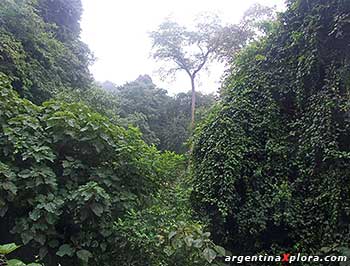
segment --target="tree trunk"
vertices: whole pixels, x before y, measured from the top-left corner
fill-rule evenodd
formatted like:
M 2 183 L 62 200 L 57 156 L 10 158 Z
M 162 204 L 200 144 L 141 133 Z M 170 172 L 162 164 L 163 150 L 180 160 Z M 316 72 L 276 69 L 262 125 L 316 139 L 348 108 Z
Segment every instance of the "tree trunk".
M 191 128 L 193 131 L 195 124 L 195 110 L 196 98 L 195 83 L 195 79 L 194 81 L 195 77 L 193 76 L 190 77 L 191 81 L 192 96 L 191 111 Z

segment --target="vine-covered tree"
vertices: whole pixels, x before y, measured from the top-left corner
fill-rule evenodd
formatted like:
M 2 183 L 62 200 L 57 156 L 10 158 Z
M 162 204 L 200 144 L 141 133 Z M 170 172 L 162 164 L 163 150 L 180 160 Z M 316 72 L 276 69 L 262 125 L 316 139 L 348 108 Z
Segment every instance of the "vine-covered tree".
M 285 251 L 293 253 L 318 254 L 326 252 L 348 252 L 350 213 L 350 174 L 349 170 L 350 158 L 350 78 L 350 2 L 341 0 L 323 1 L 289 0 L 287 11 L 280 15 L 279 21 L 268 37 L 250 45 L 237 60 L 222 92 L 224 99 L 198 134 L 193 154 L 194 188 L 192 196 L 193 205 L 210 217 L 212 232 L 217 240 L 231 250 L 240 254 L 279 254 Z
M 51 97 L 64 90 L 86 90 L 91 84 L 92 79 L 88 67 L 92 58 L 87 46 L 80 41 L 78 37 L 79 29 L 69 30 L 76 33 L 70 35 L 69 39 L 64 38 L 58 34 L 57 30 L 63 32 L 69 25 L 61 24 L 55 20 L 57 10 L 50 5 L 46 11 L 39 12 L 39 7 L 29 0 L 18 1 L 12 0 L 2 0 L 0 4 L 0 71 L 8 75 L 12 78 L 12 85 L 22 96 L 39 103 Z M 79 22 L 79 15 L 71 16 L 69 24 Z M 56 5 L 59 1 L 49 1 L 52 5 Z M 46 23 L 45 20 L 49 20 L 50 24 Z M 71 12 L 66 12 L 67 17 Z M 70 1 L 64 1 L 69 5 Z

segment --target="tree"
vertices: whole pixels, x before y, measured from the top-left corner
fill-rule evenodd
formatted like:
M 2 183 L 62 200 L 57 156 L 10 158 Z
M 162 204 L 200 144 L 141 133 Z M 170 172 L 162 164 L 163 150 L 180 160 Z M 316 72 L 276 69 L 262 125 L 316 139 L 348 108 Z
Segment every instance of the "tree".
M 69 38 L 61 38 L 56 30 L 67 27 L 53 23 L 54 19 L 47 19 L 47 23 L 37 8 L 31 0 L 16 1 L 12 0 L 2 0 L 0 4 L 0 71 L 8 75 L 12 78 L 12 85 L 19 92 L 21 96 L 40 103 L 50 98 L 65 89 L 75 90 L 79 89 L 83 91 L 91 85 L 92 80 L 88 67 L 92 59 L 88 47 L 80 41 L 78 37 L 78 32 L 71 34 Z M 53 15 L 57 10 L 53 9 L 45 13 Z M 71 21 L 75 20 L 79 21 L 79 16 L 73 16 Z
M 179 25 L 178 23 L 168 19 L 160 25 L 157 31 L 153 31 L 150 35 L 153 42 L 153 55 L 154 59 L 170 62 L 174 65 L 165 71 L 165 76 L 173 74 L 180 70 L 185 72 L 190 79 L 192 96 L 191 105 L 191 127 L 194 128 L 195 116 L 196 92 L 195 82 L 199 72 L 204 68 L 209 60 L 213 57 L 215 52 L 219 46 L 219 41 L 218 34 L 221 29 L 220 23 L 218 17 L 214 16 L 208 16 L 203 20 L 206 22 L 198 22 L 195 26 L 195 30 L 191 30 Z
M 193 150 L 193 186 L 192 202 L 201 215 L 210 217 L 211 231 L 217 240 L 228 249 L 243 254 L 278 254 L 282 251 L 311 253 L 336 252 L 348 252 L 349 233 L 350 152 L 350 100 L 349 96 L 350 82 L 350 1 L 325 0 L 289 0 L 287 11 L 280 16 L 271 33 L 265 38 L 248 46 L 234 62 L 234 70 L 226 81 L 221 103 L 201 129 Z
M 186 153 L 189 149 L 188 145 L 188 141 L 191 136 L 191 131 L 189 127 L 191 120 L 191 102 L 192 94 L 190 90 L 186 93 L 179 93 L 173 96 L 166 109 L 167 125 L 162 132 L 160 149 L 165 149 L 177 152 L 178 153 Z M 196 123 L 200 123 L 200 121 L 204 120 L 207 114 L 210 109 L 216 102 L 216 98 L 214 94 L 203 94 L 199 92 L 196 92 L 196 110 L 195 119 Z
M 171 99 L 166 90 L 156 87 L 151 78 L 147 75 L 141 75 L 136 80 L 125 84 L 116 88 L 115 93 L 120 99 L 119 110 L 119 116 L 124 120 L 122 122 L 125 126 L 129 124 L 139 127 L 139 128 L 143 134 L 143 139 L 149 144 L 154 144 L 159 146 L 162 141 L 161 138 L 161 133 L 166 127 L 167 122 L 166 109 Z
M 106 90 L 98 84 L 94 84 L 84 91 L 80 90 L 73 90 L 70 88 L 64 90 L 56 95 L 54 99 L 64 102 L 70 103 L 74 103 L 78 102 L 86 105 L 94 111 L 99 113 L 107 117 L 112 123 L 116 124 L 121 123 L 121 119 L 119 115 L 120 109 L 120 99 L 118 95 L 113 91 Z
M 151 32 L 150 36 L 153 43 L 153 59 L 169 62 L 173 65 L 162 71 L 165 76 L 172 75 L 179 71 L 184 71 L 190 79 L 192 95 L 191 110 L 191 127 L 194 128 L 195 116 L 196 92 L 196 79 L 200 71 L 205 68 L 208 62 L 214 59 L 230 63 L 238 52 L 256 37 L 264 34 L 262 28 L 263 22 L 271 20 L 276 16 L 273 8 L 268 7 L 256 4 L 246 11 L 240 23 L 236 24 L 223 26 L 218 16 L 210 14 L 202 14 L 198 16 L 193 30 L 179 25 L 178 23 L 169 19 L 162 23 L 156 31 Z
M 232 65 L 237 54 L 241 50 L 250 43 L 257 40 L 268 33 L 270 29 L 270 26 L 276 18 L 275 8 L 273 7 L 264 6 L 259 4 L 253 4 L 250 8 L 246 10 L 242 18 L 238 24 L 224 25 L 221 30 L 220 44 L 216 52 L 216 57 L 220 62 L 224 62 L 228 65 Z
M 191 135 L 189 126 L 191 119 L 190 113 L 191 109 L 191 100 L 192 94 L 190 90 L 188 93 L 179 93 L 173 96 L 169 96 L 166 90 L 157 88 L 148 75 L 143 75 L 138 77 L 135 81 L 129 82 L 121 86 L 117 86 L 110 82 L 104 82 L 100 85 L 105 89 L 105 97 L 100 90 L 93 90 L 94 93 L 89 96 L 91 89 L 85 92 L 82 98 L 83 102 L 87 104 L 95 110 L 112 118 L 111 114 L 114 113 L 120 119 L 113 119 L 113 121 L 117 121 L 125 126 L 131 124 L 138 127 L 143 134 L 142 138 L 149 144 L 155 144 L 161 150 L 168 150 L 183 153 L 187 152 L 188 148 L 185 143 Z M 211 94 L 206 95 L 196 91 L 196 101 L 197 108 L 196 117 L 196 121 L 200 120 L 204 117 L 206 112 L 215 103 L 215 96 Z M 72 98 L 72 92 L 63 99 L 70 101 Z M 73 97 L 73 101 L 77 99 L 77 97 Z
M 37 7 L 39 11 L 40 15 L 46 23 L 57 25 L 55 31 L 58 37 L 61 41 L 65 41 L 78 38 L 80 34 L 81 30 L 80 26 L 80 22 L 83 10 L 81 0 L 38 0 Z

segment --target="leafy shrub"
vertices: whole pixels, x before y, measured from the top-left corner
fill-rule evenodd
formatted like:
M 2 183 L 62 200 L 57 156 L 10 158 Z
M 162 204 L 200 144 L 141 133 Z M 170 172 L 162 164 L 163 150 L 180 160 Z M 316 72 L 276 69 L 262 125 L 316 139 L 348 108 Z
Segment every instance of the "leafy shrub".
M 26 264 L 20 260 L 16 259 L 8 259 L 5 257 L 20 247 L 13 243 L 9 243 L 11 244 L 0 245 L 0 265 L 3 266 L 41 266 L 41 264 L 36 263 L 32 263 Z
M 122 247 L 122 251 L 115 255 L 123 263 L 119 265 L 150 265 L 154 266 L 169 265 L 220 265 L 220 258 L 225 255 L 225 249 L 214 244 L 210 238 L 210 233 L 204 231 L 205 227 L 203 222 L 194 220 L 192 214 L 189 204 L 190 189 L 183 184 L 184 179 L 180 179 L 180 184 L 173 183 L 166 189 L 162 189 L 153 199 L 153 203 L 149 207 L 142 210 L 131 210 L 123 217 L 118 219 L 115 225 L 117 237 L 118 246 Z M 215 260 L 218 264 L 212 264 Z
M 37 106 L 27 100 L 21 99 L 11 87 L 9 78 L 1 73 L 0 78 L 0 201 L 0 226 L 5 233 L 1 239 L 10 242 L 17 238 L 32 249 L 25 256 L 32 259 L 37 253 L 47 265 L 100 265 L 114 262 L 112 255 L 119 248 L 115 245 L 116 233 L 114 223 L 119 217 L 123 217 L 129 209 L 142 209 L 148 206 L 153 195 L 157 193 L 161 187 L 167 184 L 167 179 L 172 180 L 182 157 L 168 153 L 160 154 L 155 147 L 146 145 L 141 139 L 139 131 L 133 128 L 125 129 L 112 124 L 104 117 L 81 104 L 74 103 L 70 104 L 56 101 L 45 102 L 42 106 Z

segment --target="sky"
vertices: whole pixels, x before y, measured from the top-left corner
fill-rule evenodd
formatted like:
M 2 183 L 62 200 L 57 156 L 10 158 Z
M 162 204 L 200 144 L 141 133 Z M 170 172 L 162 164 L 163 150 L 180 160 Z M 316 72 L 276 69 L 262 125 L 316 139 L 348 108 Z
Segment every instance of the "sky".
M 140 75 L 149 74 L 157 86 L 168 90 L 170 94 L 189 91 L 190 87 L 189 79 L 185 73 L 178 73 L 174 79 L 161 80 L 157 71 L 161 65 L 151 58 L 151 41 L 149 37 L 149 32 L 154 31 L 169 15 L 182 25 L 190 25 L 196 15 L 203 12 L 216 12 L 224 23 L 237 23 L 248 8 L 255 3 L 271 6 L 276 6 L 279 10 L 283 9 L 284 0 L 175 0 L 95 0 L 82 0 L 84 11 L 81 23 L 82 29 L 82 40 L 87 43 L 94 54 L 96 61 L 91 67 L 91 71 L 97 81 L 111 81 L 118 85 L 134 80 Z M 197 84 L 198 90 L 205 93 L 216 92 L 220 85 L 221 76 L 224 70 L 224 65 L 214 63 L 209 66 L 209 72 L 202 72 Z

